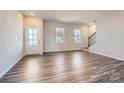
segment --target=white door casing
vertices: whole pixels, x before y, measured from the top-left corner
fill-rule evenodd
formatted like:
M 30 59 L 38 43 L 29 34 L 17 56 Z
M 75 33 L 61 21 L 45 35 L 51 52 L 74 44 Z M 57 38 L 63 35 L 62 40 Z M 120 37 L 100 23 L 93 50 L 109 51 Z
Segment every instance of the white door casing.
M 26 54 L 41 54 L 41 37 L 40 28 L 38 27 L 26 27 L 25 30 L 25 50 Z

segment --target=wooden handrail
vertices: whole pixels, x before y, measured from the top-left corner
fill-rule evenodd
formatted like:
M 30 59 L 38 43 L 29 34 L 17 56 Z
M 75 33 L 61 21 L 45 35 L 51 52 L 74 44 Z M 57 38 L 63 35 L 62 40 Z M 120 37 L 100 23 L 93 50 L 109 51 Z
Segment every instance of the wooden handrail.
M 89 37 L 87 38 L 89 39 L 95 35 L 97 33 L 95 32 Z
M 94 39 L 93 42 L 91 41 L 92 37 L 94 37 L 96 33 L 95 31 L 88 39 L 88 47 L 89 47 L 95 43 L 97 42 L 94 42 Z

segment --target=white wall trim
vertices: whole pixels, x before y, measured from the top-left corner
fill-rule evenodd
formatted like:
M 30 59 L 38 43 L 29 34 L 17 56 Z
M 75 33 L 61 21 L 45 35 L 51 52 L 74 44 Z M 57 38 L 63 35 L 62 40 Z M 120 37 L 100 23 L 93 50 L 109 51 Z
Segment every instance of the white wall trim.
M 93 51 L 89 51 L 87 52 L 93 53 L 104 56 L 108 57 L 119 60 L 124 61 L 124 59 L 123 58 L 115 57 L 110 55 L 97 52 Z
M 59 52 L 68 51 L 72 51 L 81 50 L 83 49 L 78 48 L 80 49 L 69 49 L 57 50 L 53 50 L 43 51 L 46 52 Z
M 20 57 L 14 62 L 11 63 L 13 64 L 11 64 L 1 73 L 0 74 L 0 78 L 2 78 L 10 69 L 22 59 L 25 55 L 24 55 Z

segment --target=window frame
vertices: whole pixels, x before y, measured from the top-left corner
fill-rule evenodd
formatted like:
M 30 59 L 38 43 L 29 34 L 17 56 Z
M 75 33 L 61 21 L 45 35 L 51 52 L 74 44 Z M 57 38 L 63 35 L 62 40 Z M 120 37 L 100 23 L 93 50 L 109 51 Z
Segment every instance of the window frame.
M 55 38 L 56 40 L 55 39 L 56 44 L 64 44 L 65 42 L 65 28 L 63 27 L 56 27 L 56 29 L 55 36 L 56 34 Z M 61 35 L 60 37 L 58 34 L 58 33 Z M 60 40 L 59 41 L 59 39 L 60 39 Z
M 73 30 L 73 39 L 76 44 L 80 44 L 81 42 L 81 30 L 77 28 Z M 78 35 L 76 35 L 76 30 L 79 31 Z M 76 41 L 76 39 L 77 39 L 77 40 Z
M 38 44 L 38 29 L 35 27 L 31 27 L 28 29 L 28 43 L 30 44 L 28 44 L 30 47 L 35 46 L 39 45 Z M 33 31 L 35 28 L 36 32 L 34 33 Z M 29 32 L 31 29 L 32 32 L 31 33 Z M 31 36 L 33 38 L 29 38 Z M 31 43 L 32 41 L 32 45 Z M 35 37 L 37 38 L 34 38 Z

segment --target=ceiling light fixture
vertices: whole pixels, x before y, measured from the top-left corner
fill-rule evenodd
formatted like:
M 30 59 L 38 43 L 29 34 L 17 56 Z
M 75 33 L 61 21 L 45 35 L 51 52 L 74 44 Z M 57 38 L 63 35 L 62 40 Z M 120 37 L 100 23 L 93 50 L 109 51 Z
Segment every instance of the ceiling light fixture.
M 29 14 L 32 16 L 34 16 L 34 13 L 32 12 Z

